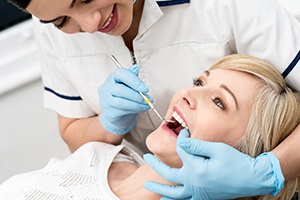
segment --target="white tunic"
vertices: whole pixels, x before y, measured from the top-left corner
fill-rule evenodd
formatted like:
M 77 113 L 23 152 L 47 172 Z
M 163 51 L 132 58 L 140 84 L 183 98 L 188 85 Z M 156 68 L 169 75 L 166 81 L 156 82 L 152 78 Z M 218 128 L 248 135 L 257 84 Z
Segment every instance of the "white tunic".
M 175 92 L 181 89 L 192 85 L 192 79 L 198 76 L 214 62 L 225 55 L 236 53 L 252 55 L 266 60 L 274 64 L 279 71 L 283 72 L 297 55 L 300 49 L 300 23 L 274 0 L 181 0 L 165 1 L 145 0 L 144 8 L 138 33 L 133 42 L 134 54 L 140 69 L 139 77 L 149 86 L 150 90 L 149 94 L 153 97 L 156 108 L 162 115 L 166 112 L 170 99 Z M 61 115 L 70 118 L 83 118 L 97 115 L 101 111 L 97 89 L 105 80 L 109 73 L 114 71 L 116 67 L 109 57 L 112 53 L 124 67 L 130 67 L 132 63 L 131 58 L 131 53 L 124 43 L 122 37 L 111 36 L 98 32 L 93 34 L 83 33 L 68 35 L 50 25 L 40 24 L 36 19 L 36 29 L 41 57 L 42 75 L 45 88 L 44 99 L 45 107 L 51 108 Z M 127 140 L 146 151 L 144 143 L 146 136 L 160 124 L 159 118 L 151 111 L 139 114 L 139 119 L 135 128 L 126 136 Z M 291 70 L 286 79 L 289 84 L 300 91 L 300 80 L 299 53 L 298 57 L 291 66 Z
M 91 142 L 84 145 L 71 155 L 65 159 L 61 160 L 52 158 L 49 162 L 43 169 L 18 175 L 12 177 L 0 185 L 0 200 L 50 200 L 71 200 L 117 200 L 119 199 L 111 190 L 109 186 L 107 177 L 109 168 L 113 161 L 117 161 L 130 162 L 139 166 L 144 163 L 143 159 L 136 153 L 132 150 L 125 146 L 116 146 L 99 142 Z

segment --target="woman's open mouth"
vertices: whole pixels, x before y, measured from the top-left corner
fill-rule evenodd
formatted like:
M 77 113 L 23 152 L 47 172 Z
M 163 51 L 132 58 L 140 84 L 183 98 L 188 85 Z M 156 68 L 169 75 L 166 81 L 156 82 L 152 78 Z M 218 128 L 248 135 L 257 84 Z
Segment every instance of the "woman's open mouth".
M 114 5 L 111 13 L 106 20 L 98 30 L 100 32 L 107 33 L 111 31 L 117 26 L 118 22 L 118 14 L 116 5 Z
M 172 116 L 171 120 L 176 121 L 173 123 L 169 122 L 167 123 L 167 127 L 171 130 L 177 135 L 179 135 L 180 131 L 185 128 L 188 129 L 188 127 L 186 123 L 175 110 L 172 114 Z

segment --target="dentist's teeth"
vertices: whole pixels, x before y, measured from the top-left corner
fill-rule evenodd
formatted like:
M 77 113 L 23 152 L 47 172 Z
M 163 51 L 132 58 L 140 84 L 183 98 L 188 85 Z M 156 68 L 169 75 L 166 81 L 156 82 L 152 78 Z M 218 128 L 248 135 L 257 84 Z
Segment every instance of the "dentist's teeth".
M 176 121 L 178 121 L 181 125 L 183 127 L 187 129 L 188 129 L 187 125 L 183 120 L 178 114 L 175 110 L 172 115 L 172 117 L 174 117 Z
M 107 21 L 102 27 L 102 29 L 106 28 L 110 23 L 113 17 L 113 12 L 112 14 L 111 12 L 110 17 Z

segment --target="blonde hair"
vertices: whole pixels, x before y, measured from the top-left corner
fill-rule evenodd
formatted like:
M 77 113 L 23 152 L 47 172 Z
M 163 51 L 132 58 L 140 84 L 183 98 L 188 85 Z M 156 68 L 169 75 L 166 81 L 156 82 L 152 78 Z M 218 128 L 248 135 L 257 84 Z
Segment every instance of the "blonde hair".
M 223 58 L 210 67 L 210 70 L 217 69 L 221 69 L 232 70 L 249 74 L 257 78 L 260 83 L 258 87 L 258 90 L 253 100 L 252 111 L 246 131 L 243 137 L 236 146 L 237 149 L 244 153 L 248 154 L 253 157 L 255 157 L 264 152 L 270 151 L 273 149 L 290 134 L 296 128 L 300 121 L 300 100 L 299 93 L 293 92 L 286 84 L 280 73 L 269 63 L 260 59 L 251 56 L 234 54 Z M 297 179 L 296 179 L 285 182 L 285 186 L 281 192 L 275 197 L 267 195 L 256 197 L 242 198 L 245 199 L 280 199 L 291 199 L 297 187 Z

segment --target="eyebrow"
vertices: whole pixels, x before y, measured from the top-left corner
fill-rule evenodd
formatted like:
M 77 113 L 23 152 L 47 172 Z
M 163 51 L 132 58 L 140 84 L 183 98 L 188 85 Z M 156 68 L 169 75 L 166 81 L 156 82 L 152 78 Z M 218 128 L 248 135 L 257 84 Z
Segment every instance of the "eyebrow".
M 221 87 L 219 88 L 221 88 L 227 91 L 233 98 L 235 102 L 236 108 L 238 111 L 238 107 L 239 108 L 237 99 L 233 92 L 225 85 L 223 84 L 219 86 Z
M 39 20 L 40 22 L 45 24 L 49 23 L 53 23 L 53 22 L 58 20 L 59 19 L 63 17 L 64 16 L 61 16 L 54 19 L 50 20 L 40 20 L 42 19 Z M 77 1 L 78 0 L 72 0 L 72 1 L 69 6 L 69 9 L 72 9 L 75 5 Z
M 225 85 L 223 84 L 221 84 L 220 87 L 221 88 L 227 91 L 233 98 L 235 102 L 236 108 L 238 111 L 238 107 L 239 108 L 237 99 L 233 92 Z M 210 76 L 210 71 L 206 70 L 204 72 L 208 78 L 209 74 Z
M 205 73 L 207 77 L 211 74 L 210 73 L 208 70 L 205 70 L 204 73 Z

